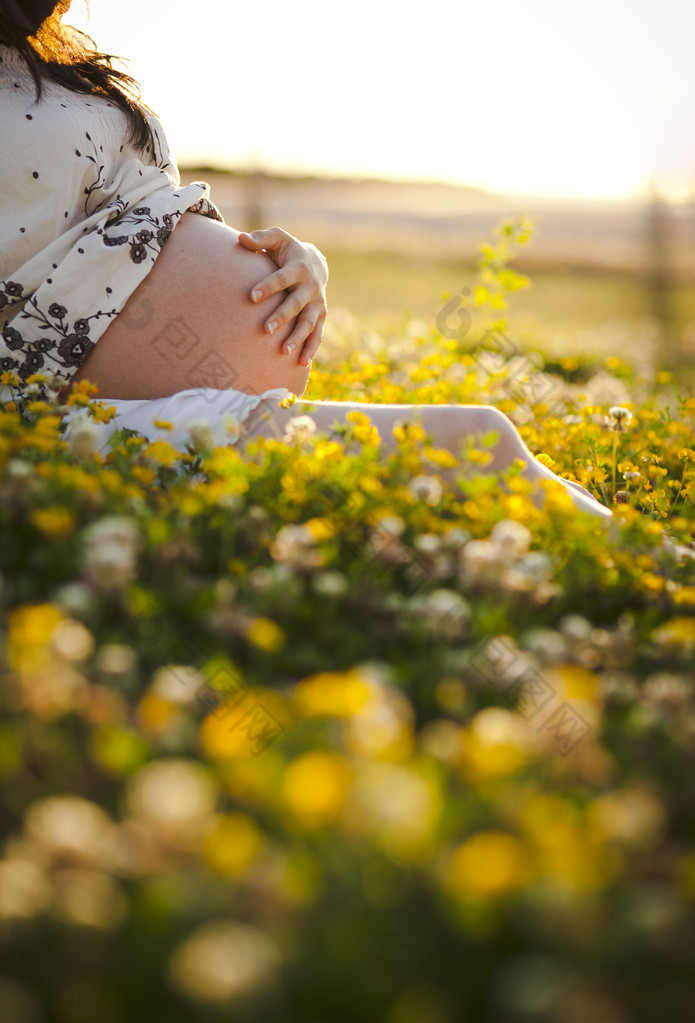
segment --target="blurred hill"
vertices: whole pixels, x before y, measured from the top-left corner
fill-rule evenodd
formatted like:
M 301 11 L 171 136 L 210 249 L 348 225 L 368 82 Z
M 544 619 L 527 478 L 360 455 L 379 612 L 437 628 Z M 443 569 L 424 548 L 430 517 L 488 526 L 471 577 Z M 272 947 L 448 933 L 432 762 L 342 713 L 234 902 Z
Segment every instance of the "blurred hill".
M 475 260 L 480 242 L 490 238 L 493 228 L 503 218 L 524 212 L 536 217 L 539 223 L 532 245 L 520 255 L 519 263 L 531 268 L 554 267 L 617 270 L 642 275 L 654 272 L 654 202 L 650 201 L 572 200 L 496 194 L 447 184 L 394 182 L 371 179 L 304 178 L 216 171 L 210 168 L 185 168 L 180 172 L 184 183 L 202 179 L 210 183 L 212 196 L 229 225 L 245 230 L 276 224 L 322 248 L 391 251 L 438 258 Z M 660 260 L 668 259 L 668 273 L 674 280 L 695 281 L 695 201 L 674 205 L 659 203 L 662 224 Z

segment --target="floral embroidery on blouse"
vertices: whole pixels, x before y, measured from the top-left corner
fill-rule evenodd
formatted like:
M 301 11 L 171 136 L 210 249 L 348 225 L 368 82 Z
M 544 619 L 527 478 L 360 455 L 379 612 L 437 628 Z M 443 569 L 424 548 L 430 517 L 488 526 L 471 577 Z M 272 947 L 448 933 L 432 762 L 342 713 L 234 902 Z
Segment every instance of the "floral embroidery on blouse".
M 20 54 L 0 43 L 0 339 L 0 371 L 13 371 L 24 381 L 34 373 L 57 374 L 67 382 L 88 357 L 101 336 L 148 273 L 186 210 L 224 223 L 204 181 L 182 186 L 160 122 L 147 110 L 154 142 L 142 152 L 131 147 L 125 114 L 104 97 L 78 95 L 47 81 L 42 99 L 37 105 L 32 79 Z

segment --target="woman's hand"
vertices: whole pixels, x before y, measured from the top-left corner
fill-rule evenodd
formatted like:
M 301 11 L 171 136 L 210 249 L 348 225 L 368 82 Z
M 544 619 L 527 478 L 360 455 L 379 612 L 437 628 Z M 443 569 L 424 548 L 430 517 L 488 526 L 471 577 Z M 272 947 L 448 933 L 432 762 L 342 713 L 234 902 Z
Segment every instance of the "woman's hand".
M 278 227 L 268 229 L 239 233 L 239 244 L 255 251 L 264 251 L 274 259 L 280 268 L 255 286 L 251 293 L 251 301 L 258 302 L 288 288 L 291 293 L 272 315 L 264 328 L 271 334 L 281 325 L 297 317 L 297 325 L 281 347 L 284 353 L 291 354 L 298 344 L 305 344 L 298 362 L 308 367 L 321 342 L 323 327 L 327 312 L 325 290 L 328 279 L 328 265 L 322 253 L 310 243 L 303 243 Z

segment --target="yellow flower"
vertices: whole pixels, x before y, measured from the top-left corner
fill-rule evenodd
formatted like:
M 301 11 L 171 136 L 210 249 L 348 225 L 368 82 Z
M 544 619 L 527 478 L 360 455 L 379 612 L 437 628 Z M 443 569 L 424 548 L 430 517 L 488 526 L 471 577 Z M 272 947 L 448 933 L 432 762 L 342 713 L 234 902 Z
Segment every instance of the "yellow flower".
M 106 406 L 102 403 L 98 402 L 93 402 L 91 406 L 92 414 L 95 421 L 102 423 L 108 423 L 116 416 L 116 406 Z
M 605 482 L 607 478 L 607 472 L 605 468 L 601 466 L 595 466 L 588 462 L 586 466 L 578 466 L 577 470 L 577 474 L 581 483 L 586 486 L 591 481 L 598 483 Z
M 243 873 L 256 857 L 262 845 L 263 837 L 258 827 L 251 817 L 239 813 L 233 813 L 216 819 L 204 842 L 204 859 L 218 873 L 229 876 L 236 876 Z
M 362 412 L 353 409 L 346 414 L 346 419 L 350 422 L 356 425 L 370 427 L 371 423 L 369 416 Z
M 399 444 L 414 444 L 425 439 L 426 434 L 421 425 L 413 422 L 408 422 L 393 427 L 393 435 Z
M 73 389 L 68 398 L 66 403 L 70 406 L 88 406 L 91 398 L 98 393 L 98 385 L 85 379 L 73 385 Z
M 43 508 L 33 509 L 30 514 L 31 519 L 40 531 L 51 537 L 62 537 L 71 532 L 75 527 L 75 519 L 67 509 L 60 507 Z
M 486 466 L 492 461 L 494 456 L 489 452 L 484 452 L 474 448 L 471 448 L 466 451 L 466 458 L 474 464 L 478 464 L 482 466 Z
M 145 487 L 148 487 L 152 482 L 155 477 L 155 473 L 153 469 L 144 466 L 136 465 L 131 469 L 133 477 Z
M 665 587 L 665 582 L 664 578 L 653 573 L 649 572 L 645 572 L 640 578 L 640 583 L 645 589 L 660 593 Z
M 315 541 L 318 542 L 333 536 L 335 532 L 335 528 L 329 519 L 323 518 L 313 518 L 304 523 L 304 524 L 310 531 Z
M 334 754 L 325 752 L 310 752 L 295 758 L 286 769 L 283 780 L 283 796 L 285 804 L 294 817 L 304 824 L 310 826 L 322 826 L 335 821 L 339 816 L 343 806 L 350 778 L 350 769 L 344 761 Z
M 169 466 L 178 461 L 179 453 L 173 446 L 166 442 L 162 441 L 155 441 L 147 446 L 143 451 L 143 455 L 150 461 L 160 465 Z
M 177 715 L 177 708 L 170 702 L 152 692 L 144 695 L 137 705 L 136 714 L 138 721 L 146 730 L 156 733 L 165 729 L 173 717 Z
M 286 638 L 283 629 L 270 619 L 263 617 L 256 617 L 248 628 L 246 634 L 249 641 L 259 648 L 271 653 L 282 649 L 285 644 Z
M 321 441 L 316 444 L 313 453 L 316 459 L 320 461 L 335 463 L 344 457 L 344 450 L 341 444 L 335 441 Z
M 56 629 L 64 618 L 59 608 L 52 604 L 42 604 L 21 606 L 10 613 L 9 623 L 8 655 L 10 664 L 15 668 L 30 667 L 34 664 L 43 663 L 45 659 L 42 650 L 48 643 Z
M 169 430 L 173 430 L 173 423 L 165 420 L 158 419 L 154 419 L 153 422 L 154 427 L 158 429 Z
M 589 890 L 602 887 L 620 871 L 622 860 L 617 850 L 604 848 L 604 832 L 597 825 L 596 814 L 590 814 L 586 818 L 568 801 L 554 795 L 536 795 L 527 800 L 522 812 L 522 829 L 528 841 L 535 868 L 539 873 L 580 890 Z
M 464 736 L 462 767 L 465 774 L 475 780 L 486 780 L 514 773 L 527 762 L 527 739 L 525 721 L 514 712 L 498 707 L 491 707 L 479 711 L 474 717 Z
M 214 698 L 211 691 L 210 698 L 217 701 L 215 709 L 205 718 L 200 727 L 200 737 L 204 750 L 212 757 L 220 759 L 246 755 L 259 755 L 278 737 L 286 730 L 288 719 L 286 701 L 278 691 L 263 687 L 228 693 L 226 700 L 221 693 Z
M 364 680 L 362 673 L 357 669 L 351 669 L 345 672 L 321 673 L 307 677 L 298 683 L 295 687 L 292 699 L 293 706 L 300 715 L 307 717 L 348 717 L 358 711 L 369 699 L 369 689 Z
M 581 700 L 593 700 L 597 694 L 598 684 L 597 678 L 594 672 L 574 664 L 562 664 L 546 671 L 546 678 L 558 683 L 557 689 L 562 689 L 566 698 Z
M 427 449 L 424 453 L 425 458 L 441 468 L 453 468 L 459 465 L 459 459 L 451 452 L 446 449 L 432 447 Z
M 695 617 L 675 617 L 653 631 L 652 639 L 661 644 L 668 646 L 681 646 L 690 647 L 695 644 Z
M 466 899 L 493 899 L 506 894 L 518 888 L 524 883 L 527 873 L 522 843 L 513 836 L 502 832 L 488 831 L 478 833 L 459 846 L 451 857 L 448 872 L 448 886 L 453 895 Z

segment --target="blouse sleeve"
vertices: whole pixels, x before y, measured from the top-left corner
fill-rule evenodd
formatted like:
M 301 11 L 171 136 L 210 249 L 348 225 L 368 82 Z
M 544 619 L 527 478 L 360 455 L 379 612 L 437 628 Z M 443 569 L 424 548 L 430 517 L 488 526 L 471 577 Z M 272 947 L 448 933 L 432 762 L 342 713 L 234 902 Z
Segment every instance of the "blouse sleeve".
M 40 103 L 12 137 L 12 212 L 2 218 L 3 251 L 0 287 L 0 371 L 13 370 L 24 380 L 34 373 L 58 374 L 67 381 L 84 362 L 103 333 L 150 270 L 185 211 L 190 211 L 224 222 L 203 181 L 181 186 L 179 173 L 158 120 L 149 114 L 154 144 L 141 153 L 129 144 L 124 113 L 103 99 L 78 97 L 61 91 L 62 103 Z

